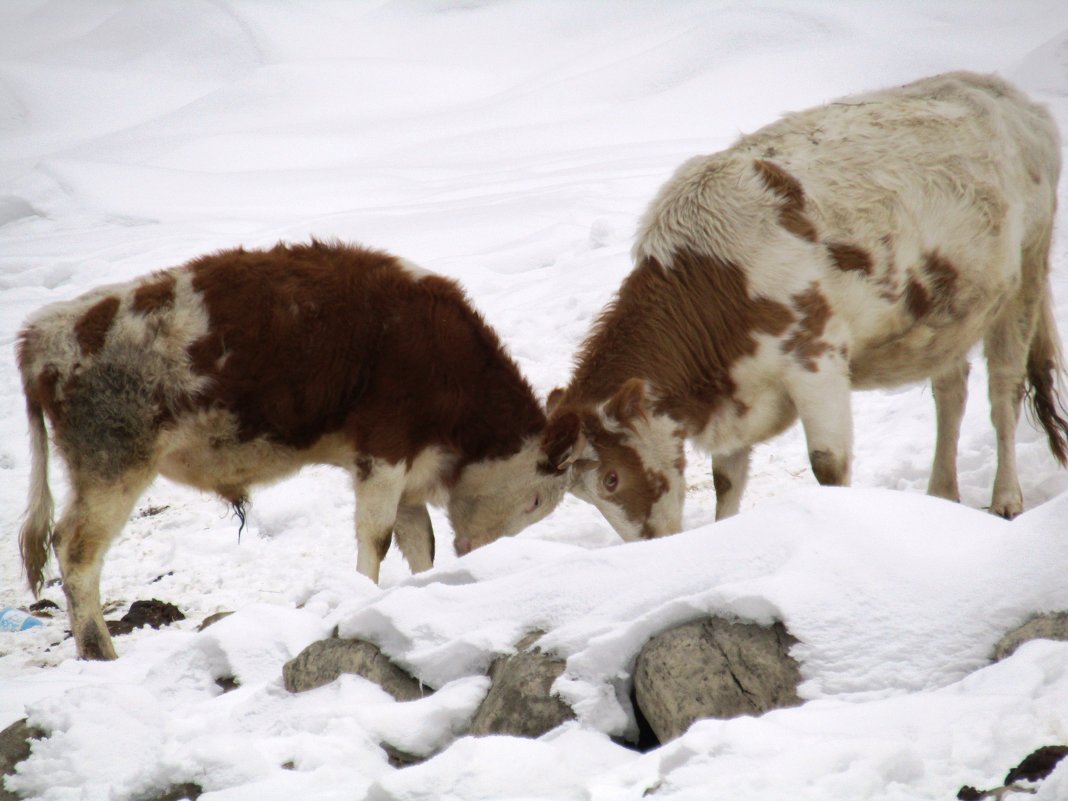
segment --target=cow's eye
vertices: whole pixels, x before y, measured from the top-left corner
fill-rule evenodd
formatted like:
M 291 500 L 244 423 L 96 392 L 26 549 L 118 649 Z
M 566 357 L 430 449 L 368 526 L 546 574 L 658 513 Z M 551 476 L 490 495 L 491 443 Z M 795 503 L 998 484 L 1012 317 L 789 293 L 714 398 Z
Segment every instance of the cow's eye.
M 528 507 L 526 511 L 528 514 L 532 513 L 540 507 L 541 501 L 540 494 L 535 494 L 535 495 L 531 503 Z
M 602 481 L 605 489 L 609 492 L 614 492 L 618 486 L 618 476 L 616 471 L 612 470 L 605 474 Z

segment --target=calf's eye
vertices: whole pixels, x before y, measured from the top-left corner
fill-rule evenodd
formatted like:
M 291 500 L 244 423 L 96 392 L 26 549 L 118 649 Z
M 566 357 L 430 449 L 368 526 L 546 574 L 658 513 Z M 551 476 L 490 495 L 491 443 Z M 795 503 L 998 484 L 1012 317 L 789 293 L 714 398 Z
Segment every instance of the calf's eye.
M 605 474 L 603 481 L 603 487 L 609 492 L 614 492 L 618 486 L 618 476 L 616 471 L 612 470 Z
M 533 512 L 540 507 L 541 500 L 540 498 L 540 494 L 536 494 L 533 499 L 531 503 L 526 510 L 528 514 Z

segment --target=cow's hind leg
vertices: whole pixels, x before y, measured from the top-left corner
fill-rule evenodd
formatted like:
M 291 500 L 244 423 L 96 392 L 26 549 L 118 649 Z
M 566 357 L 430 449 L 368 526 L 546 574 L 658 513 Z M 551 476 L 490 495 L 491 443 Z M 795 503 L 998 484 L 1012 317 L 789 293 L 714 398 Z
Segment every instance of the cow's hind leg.
M 751 448 L 746 447 L 730 453 L 713 456 L 713 480 L 717 501 L 715 519 L 718 521 L 734 515 L 738 513 L 742 496 L 747 482 L 750 463 Z
M 387 553 L 398 516 L 398 509 L 405 482 L 406 468 L 403 462 L 394 465 L 375 459 L 369 469 L 358 472 L 355 483 L 356 501 L 357 569 L 377 584 L 381 562 Z
M 1051 230 L 1047 224 L 1022 250 L 1020 257 L 1021 276 L 1017 295 L 1006 304 L 984 338 L 984 349 L 988 366 L 991 415 L 996 434 L 998 463 L 992 495 L 991 512 L 1010 519 L 1022 512 L 1023 505 L 1016 467 L 1015 436 L 1026 380 L 1028 356 L 1048 290 L 1048 258 Z
M 1015 451 L 1015 432 L 1018 421 L 1023 392 L 1023 373 L 1012 369 L 1008 364 L 999 367 L 990 362 L 989 390 L 991 409 L 991 418 L 995 429 L 997 445 L 997 466 L 990 508 L 991 512 L 1010 520 L 1023 510 L 1022 493 L 1019 485 Z
M 150 472 L 127 473 L 115 481 L 82 480 L 75 476 L 73 482 L 73 495 L 55 529 L 54 547 L 59 565 L 68 606 L 68 615 L 79 659 L 115 659 L 116 653 L 102 615 L 100 592 L 100 577 L 104 556 L 111 542 L 126 523 L 134 505 L 153 477 Z
M 932 386 L 936 410 L 937 431 L 935 453 L 928 488 L 928 494 L 953 501 L 960 501 L 957 472 L 958 442 L 967 399 L 967 379 L 970 365 L 962 357 L 942 373 L 932 377 Z
M 434 558 L 434 541 L 432 525 L 428 511 L 424 504 L 402 504 L 398 510 L 394 531 L 397 543 L 414 573 L 426 571 L 432 567 Z

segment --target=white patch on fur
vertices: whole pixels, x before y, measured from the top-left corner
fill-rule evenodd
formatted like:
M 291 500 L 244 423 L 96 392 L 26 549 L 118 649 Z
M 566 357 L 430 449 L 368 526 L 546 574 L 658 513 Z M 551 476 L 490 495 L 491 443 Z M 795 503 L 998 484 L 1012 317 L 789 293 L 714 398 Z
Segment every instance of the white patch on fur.
M 409 504 L 427 504 L 442 507 L 447 504 L 448 494 L 444 479 L 451 471 L 456 459 L 435 446 L 424 450 L 414 459 L 404 478 L 403 502 Z
M 538 438 L 529 438 L 517 453 L 509 457 L 475 463 L 465 467 L 456 484 L 451 488 L 448 503 L 448 514 L 457 539 L 465 541 L 472 549 L 517 532 L 547 516 L 558 504 L 566 492 L 571 481 L 570 469 L 547 475 L 537 468 L 543 457 Z
M 396 260 L 398 266 L 410 275 L 417 281 L 429 276 L 434 276 L 436 274 L 405 258 L 399 257 Z

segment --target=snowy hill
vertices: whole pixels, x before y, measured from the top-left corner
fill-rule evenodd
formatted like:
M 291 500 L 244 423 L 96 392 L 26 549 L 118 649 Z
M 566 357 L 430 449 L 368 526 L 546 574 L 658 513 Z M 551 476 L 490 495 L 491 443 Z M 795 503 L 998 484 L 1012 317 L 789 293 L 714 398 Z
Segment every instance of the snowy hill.
M 1017 436 L 1026 514 L 1010 523 L 986 514 L 996 460 L 981 358 L 973 363 L 959 459 L 962 505 L 924 497 L 934 439 L 933 401 L 926 385 L 856 394 L 854 489 L 816 489 L 798 428 L 756 448 L 742 515 L 716 526 L 709 459 L 690 452 L 685 534 L 624 546 L 594 509 L 574 499 L 520 535 L 456 559 L 446 518 L 434 509 L 438 567 L 414 579 L 395 549 L 385 559 L 381 589 L 355 573 L 352 489 L 342 472 L 318 467 L 255 494 L 243 537 L 219 500 L 161 481 L 148 490 L 104 565 L 103 599 L 118 608 L 151 596 L 178 604 L 188 617 L 179 625 L 117 637 L 117 663 L 78 663 L 62 615 L 29 632 L 0 635 L 0 729 L 26 715 L 51 731 L 11 785 L 32 798 L 127 801 L 185 781 L 201 784 L 205 801 L 317 799 L 746 799 L 951 799 L 962 784 L 990 787 L 1034 747 L 1068 741 L 1068 643 L 1033 642 L 999 665 L 987 663 L 994 641 L 1035 612 L 1068 609 L 1068 475 L 1051 458 L 1043 435 L 1025 420 Z M 542 397 L 567 379 L 573 351 L 626 272 L 636 220 L 655 191 L 682 159 L 720 149 L 786 111 L 952 69 L 999 72 L 1047 105 L 1068 133 L 1068 6 L 1060 1 L 707 3 L 408 0 L 290 4 L 197 0 L 8 1 L 0 4 L 0 608 L 31 603 L 19 566 L 17 532 L 29 478 L 29 440 L 12 343 L 25 316 L 42 305 L 224 247 L 336 237 L 387 249 L 462 282 Z M 669 745 L 643 755 L 617 742 L 633 732 L 628 676 L 638 649 L 655 632 L 710 614 L 785 623 L 797 638 L 804 705 L 755 718 L 701 722 Z M 488 662 L 534 629 L 545 632 L 539 645 L 568 660 L 558 688 L 579 719 L 539 740 L 457 737 L 485 693 Z M 295 697 L 281 687 L 281 664 L 338 625 L 343 635 L 368 638 L 438 693 L 403 705 L 356 676 Z M 1068 329 L 1068 188 L 1062 186 L 1052 279 L 1062 340 Z M 402 771 L 389 766 L 381 739 L 438 756 Z M 1068 767 L 1061 765 L 1034 799 L 1068 799 Z M 201 633 L 196 624 L 220 609 L 237 613 Z M 214 679 L 234 674 L 242 686 L 224 695 Z

